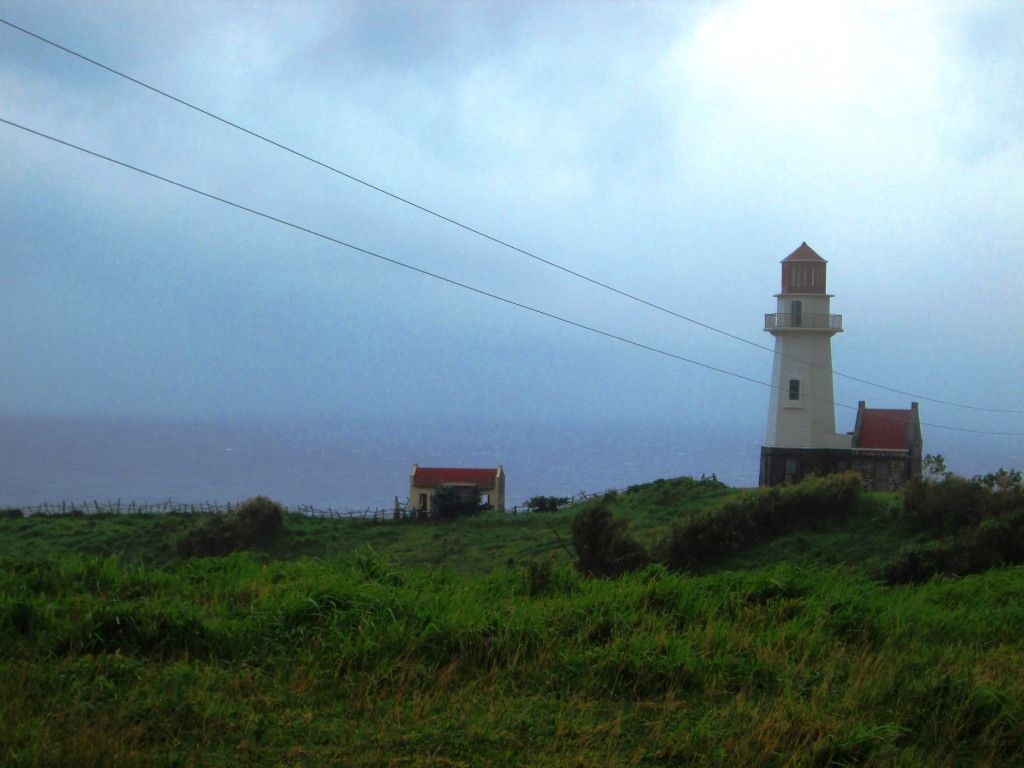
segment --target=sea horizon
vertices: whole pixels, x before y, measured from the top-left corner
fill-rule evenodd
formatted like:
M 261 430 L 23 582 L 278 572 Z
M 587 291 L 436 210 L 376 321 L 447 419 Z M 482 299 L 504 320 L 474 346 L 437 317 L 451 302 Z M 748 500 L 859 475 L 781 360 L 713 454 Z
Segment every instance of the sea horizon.
M 649 424 L 612 419 L 575 420 L 572 424 L 554 424 L 540 420 L 457 421 L 414 425 L 393 419 L 201 420 L 178 421 L 104 417 L 0 416 L 0 506 L 91 502 L 203 504 L 236 502 L 256 495 L 268 496 L 288 506 L 346 511 L 385 508 L 406 500 L 411 466 L 503 466 L 507 477 L 507 506 L 511 508 L 536 495 L 570 496 L 581 493 L 596 493 L 665 477 L 713 475 L 732 486 L 756 485 L 759 436 L 694 425 Z
M 612 418 L 554 422 L 541 419 L 452 420 L 414 423 L 393 418 L 333 418 L 277 420 L 171 420 L 104 417 L 0 416 L 0 507 L 67 503 L 226 504 L 263 494 L 293 508 L 301 506 L 342 511 L 389 509 L 407 499 L 412 466 L 504 466 L 509 509 L 536 495 L 568 496 L 597 493 L 670 477 L 711 475 L 733 487 L 756 486 L 763 429 L 644 422 Z M 966 475 L 1022 466 L 1019 455 L 967 434 L 941 444 L 925 435 L 925 452 L 943 453 L 952 471 Z

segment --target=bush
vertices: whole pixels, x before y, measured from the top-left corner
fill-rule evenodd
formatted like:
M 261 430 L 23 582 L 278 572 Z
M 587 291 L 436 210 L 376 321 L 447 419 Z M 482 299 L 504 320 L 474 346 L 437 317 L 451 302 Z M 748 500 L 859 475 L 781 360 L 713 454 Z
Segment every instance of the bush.
M 478 487 L 456 487 L 442 486 L 435 489 L 431 497 L 429 517 L 432 520 L 451 520 L 470 515 L 476 515 L 490 507 L 480 502 L 480 492 Z
M 989 518 L 975 528 L 961 532 L 956 538 L 939 543 L 932 543 L 910 549 L 904 552 L 887 567 L 884 576 L 889 584 L 919 583 L 938 575 L 959 576 L 982 572 L 991 568 L 1024 563 L 1024 508 L 1015 512 L 996 518 Z
M 986 519 L 999 517 L 1024 509 L 1024 490 L 1021 486 L 1019 472 L 1000 469 L 998 472 L 976 477 L 970 480 L 948 473 L 938 481 L 916 478 L 904 489 L 904 509 L 908 517 L 920 528 L 940 529 L 950 533 L 956 533 L 976 526 Z
M 979 523 L 985 517 L 985 505 L 988 492 L 982 485 L 952 474 L 937 482 L 916 478 L 904 488 L 904 508 L 909 518 L 920 528 L 939 528 L 949 531 L 956 531 Z
M 18 519 L 23 517 L 23 511 L 19 508 L 5 508 L 0 510 L 0 519 Z
M 226 517 L 214 516 L 209 518 L 199 527 L 186 533 L 178 542 L 176 548 L 180 557 L 195 557 L 224 556 L 242 547 L 235 530 Z
M 283 531 L 284 525 L 284 506 L 268 498 L 261 496 L 257 496 L 242 503 L 235 512 L 235 524 L 239 530 L 240 536 L 249 544 L 265 542 L 275 537 Z
M 978 475 L 972 478 L 972 481 L 978 483 L 995 492 L 1018 491 L 1024 490 L 1024 475 L 1018 470 L 1000 468 L 996 472 L 983 475 Z
M 215 516 L 208 519 L 198 528 L 188 533 L 178 542 L 177 549 L 179 556 L 186 557 L 223 556 L 238 550 L 267 544 L 284 530 L 284 506 L 261 495 L 244 502 L 234 511 L 226 516 Z
M 571 501 L 568 497 L 543 496 L 533 496 L 526 502 L 526 506 L 530 512 L 540 513 L 553 512 L 566 505 Z
M 660 552 L 669 570 L 685 570 L 696 569 L 709 562 L 744 550 L 767 541 L 774 537 L 820 521 L 845 517 L 855 509 L 862 491 L 862 479 L 858 473 L 848 472 L 824 477 L 810 476 L 794 486 L 769 488 L 730 498 L 718 508 L 706 511 L 685 524 L 675 526 L 667 540 L 660 545 Z
M 640 544 L 626 533 L 628 521 L 621 519 L 616 520 L 607 508 L 607 495 L 601 502 L 579 512 L 572 522 L 572 539 L 577 558 L 576 567 L 584 575 L 599 577 L 613 577 L 645 567 L 650 561 L 648 554 Z
M 916 479 L 907 486 L 904 493 L 904 512 L 918 528 L 942 531 L 950 537 L 946 541 L 915 547 L 905 551 L 887 566 L 883 575 L 889 584 L 918 583 L 937 575 L 964 575 L 981 572 L 993 567 L 1024 563 L 1024 490 L 1020 471 L 1000 469 L 996 472 L 977 476 L 969 480 L 949 472 L 933 473 L 924 479 Z

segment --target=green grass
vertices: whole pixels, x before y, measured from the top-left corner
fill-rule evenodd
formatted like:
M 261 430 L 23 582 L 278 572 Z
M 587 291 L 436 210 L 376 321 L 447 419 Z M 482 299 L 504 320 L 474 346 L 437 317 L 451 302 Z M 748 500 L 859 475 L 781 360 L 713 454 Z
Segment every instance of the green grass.
M 654 567 L 614 580 L 588 580 L 575 573 L 565 548 L 574 511 L 519 517 L 490 514 L 443 524 L 381 523 L 287 516 L 284 535 L 261 551 L 185 561 L 174 556 L 174 542 L 204 521 L 191 515 L 0 519 L 0 764 L 18 766 L 110 765 L 695 766 L 1024 766 L 1024 567 L 1006 568 L 913 586 L 886 587 L 875 574 L 904 547 L 924 540 L 901 514 L 898 496 L 865 493 L 848 517 L 821 519 L 715 562 L 697 577 Z M 745 493 L 679 478 L 636 488 L 603 503 L 631 521 L 630 532 L 652 549 L 672 528 Z
M 397 523 L 310 517 L 290 513 L 285 520 L 285 535 L 265 547 L 264 552 L 275 558 L 338 557 L 369 546 L 385 552 L 404 565 L 449 565 L 463 571 L 475 571 L 505 564 L 509 557 L 519 561 L 558 550 L 557 538 L 548 526 L 528 517 L 491 513 L 446 524 Z M 95 556 L 120 555 L 125 559 L 154 565 L 175 562 L 175 542 L 205 521 L 205 515 L 169 514 L 165 515 L 96 515 L 43 517 L 33 516 L 17 519 L 0 519 L 0 556 L 35 557 L 73 553 Z M 567 512 L 546 516 L 563 537 L 568 535 Z
M 0 575 L 4 609 L 0 621 L 0 752 L 11 765 L 153 764 L 540 765 L 908 765 L 1019 764 L 1024 754 L 1024 656 L 1019 652 L 1024 613 L 1019 598 L 1024 570 L 1009 569 L 912 588 L 885 588 L 847 569 L 781 566 L 760 571 L 689 578 L 655 568 L 614 581 L 584 580 L 568 568 L 556 568 L 538 589 L 524 568 L 506 568 L 475 577 L 444 570 L 399 568 L 369 551 L 343 560 L 270 561 L 244 553 L 154 569 L 108 557 L 5 562 Z
M 446 565 L 462 571 L 475 572 L 505 565 L 510 557 L 516 562 L 563 552 L 558 536 L 568 541 L 570 513 L 562 512 L 535 518 L 490 513 L 449 523 L 401 523 L 309 517 L 293 514 L 286 516 L 285 534 L 262 550 L 276 559 L 339 557 L 370 546 L 404 565 Z M 164 515 L 88 515 L 0 519 L 0 556 L 37 557 L 74 553 L 96 556 L 119 555 L 128 560 L 162 565 L 176 561 L 174 542 L 204 522 L 205 515 L 172 514 Z
M 570 521 L 579 508 L 596 501 L 558 512 L 532 515 L 489 513 L 445 523 L 400 523 L 287 515 L 285 535 L 265 548 L 266 553 L 278 560 L 305 557 L 336 558 L 370 547 L 404 566 L 445 566 L 464 573 L 479 573 L 543 557 L 569 563 L 566 548 L 571 546 Z M 0 556 L 37 557 L 71 552 L 97 556 L 118 555 L 127 560 L 157 565 L 176 561 L 174 543 L 188 531 L 201 526 L 205 515 L 175 514 L 152 515 L 85 515 L 0 519 Z M 685 478 L 650 483 L 618 496 L 613 507 L 616 514 L 629 517 L 632 531 L 643 543 L 652 546 L 678 521 L 707 505 L 737 492 L 731 489 Z

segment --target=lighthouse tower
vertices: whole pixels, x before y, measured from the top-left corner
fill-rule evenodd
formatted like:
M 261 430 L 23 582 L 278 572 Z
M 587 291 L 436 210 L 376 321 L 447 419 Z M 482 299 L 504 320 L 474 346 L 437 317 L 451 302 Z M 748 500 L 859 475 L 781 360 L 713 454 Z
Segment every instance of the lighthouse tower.
M 797 249 L 783 260 L 781 292 L 776 295 L 776 312 L 765 315 L 764 330 L 775 337 L 775 346 L 767 435 L 762 449 L 760 481 L 762 485 L 789 482 L 833 463 L 832 451 L 851 449 L 851 435 L 836 435 L 831 348 L 831 338 L 842 331 L 842 316 L 830 314 L 830 295 L 826 291 L 826 261 L 804 242 Z

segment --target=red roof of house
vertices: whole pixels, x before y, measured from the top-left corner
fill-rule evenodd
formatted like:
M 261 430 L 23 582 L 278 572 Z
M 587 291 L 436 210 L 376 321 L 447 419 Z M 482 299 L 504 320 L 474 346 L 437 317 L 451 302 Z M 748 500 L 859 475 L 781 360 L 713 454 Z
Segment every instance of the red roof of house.
M 447 485 L 474 485 L 480 488 L 492 488 L 496 485 L 497 468 L 431 468 L 417 467 L 413 475 L 412 484 L 417 487 L 435 487 Z
M 804 242 L 800 246 L 784 259 L 783 262 L 798 261 L 805 261 L 824 262 L 826 261 Z
M 910 433 L 914 410 L 884 409 L 866 409 L 862 410 L 862 416 L 856 448 L 905 450 L 910 447 Z

